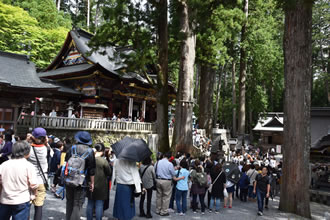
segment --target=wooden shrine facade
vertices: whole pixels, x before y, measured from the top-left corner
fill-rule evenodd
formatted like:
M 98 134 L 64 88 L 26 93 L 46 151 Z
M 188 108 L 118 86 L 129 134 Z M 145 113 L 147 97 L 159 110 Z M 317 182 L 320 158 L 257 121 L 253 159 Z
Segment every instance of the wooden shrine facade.
M 79 101 L 72 99 L 72 111 L 77 113 L 80 118 L 98 119 L 103 118 L 112 119 L 114 115 L 120 118 L 124 118 L 128 120 L 135 121 L 139 119 L 148 122 L 152 122 L 156 120 L 156 92 L 146 79 L 135 73 L 124 71 L 125 65 L 116 54 L 118 49 L 114 47 L 109 47 L 102 49 L 102 52 L 97 52 L 89 53 L 91 49 L 88 47 L 88 43 L 93 35 L 81 30 L 73 30 L 69 32 L 62 48 L 58 55 L 50 65 L 43 72 L 39 73 L 39 77 L 44 80 L 52 80 L 62 84 L 80 93 Z M 171 102 L 175 97 L 175 88 L 169 84 L 169 98 Z M 56 111 L 65 111 L 68 106 L 56 107 Z M 128 52 L 128 49 L 121 49 L 121 52 Z M 150 77 L 156 77 L 151 74 Z

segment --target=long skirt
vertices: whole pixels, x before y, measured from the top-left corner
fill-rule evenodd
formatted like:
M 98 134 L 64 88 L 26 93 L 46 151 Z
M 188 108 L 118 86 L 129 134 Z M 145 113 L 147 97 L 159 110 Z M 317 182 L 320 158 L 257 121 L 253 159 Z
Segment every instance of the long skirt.
M 129 185 L 117 184 L 114 206 L 113 211 L 113 216 L 118 219 L 121 220 L 128 220 L 132 219 L 135 215 L 135 206 L 134 195 L 132 198 L 133 192 L 133 188 Z

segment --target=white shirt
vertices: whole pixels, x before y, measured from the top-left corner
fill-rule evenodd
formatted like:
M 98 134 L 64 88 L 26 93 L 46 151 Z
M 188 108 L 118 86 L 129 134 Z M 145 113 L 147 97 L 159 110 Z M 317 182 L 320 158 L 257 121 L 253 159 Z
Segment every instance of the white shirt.
M 0 167 L 0 173 L 2 180 L 2 190 L 0 198 L 0 203 L 8 205 L 15 205 L 23 203 L 30 201 L 30 188 L 37 188 L 37 175 L 34 166 L 24 158 L 19 159 L 15 159 L 9 160 L 3 163 Z
M 139 172 L 135 162 L 130 161 L 121 159 L 116 159 L 114 162 L 114 175 L 113 175 L 117 183 L 127 185 L 135 185 L 135 190 L 137 193 L 141 192 L 141 180 Z

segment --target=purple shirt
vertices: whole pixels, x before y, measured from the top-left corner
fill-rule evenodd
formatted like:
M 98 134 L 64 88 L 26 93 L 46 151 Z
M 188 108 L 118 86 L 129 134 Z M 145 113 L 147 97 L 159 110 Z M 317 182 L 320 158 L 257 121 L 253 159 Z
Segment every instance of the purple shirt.
M 11 141 L 7 141 L 4 146 L 0 152 L 1 154 L 2 152 L 2 156 L 8 159 L 9 159 L 8 157 L 12 152 L 12 145 L 13 145 Z

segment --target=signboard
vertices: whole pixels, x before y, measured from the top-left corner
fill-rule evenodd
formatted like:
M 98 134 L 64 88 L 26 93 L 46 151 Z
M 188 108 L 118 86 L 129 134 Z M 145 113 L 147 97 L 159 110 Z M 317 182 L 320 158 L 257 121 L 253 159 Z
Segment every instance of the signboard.
M 276 153 L 281 154 L 281 145 L 276 145 Z

